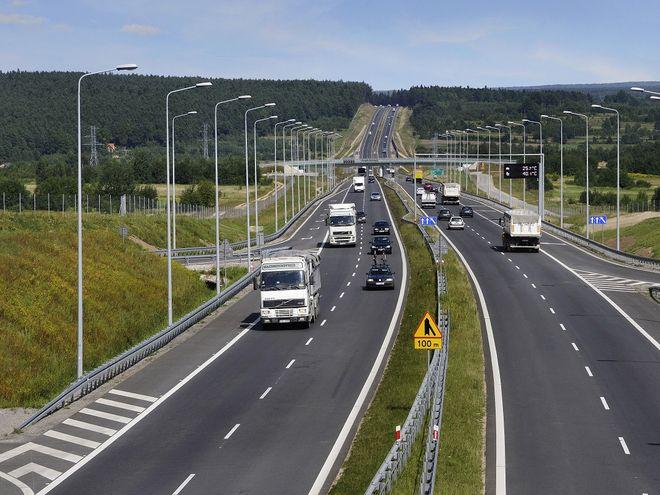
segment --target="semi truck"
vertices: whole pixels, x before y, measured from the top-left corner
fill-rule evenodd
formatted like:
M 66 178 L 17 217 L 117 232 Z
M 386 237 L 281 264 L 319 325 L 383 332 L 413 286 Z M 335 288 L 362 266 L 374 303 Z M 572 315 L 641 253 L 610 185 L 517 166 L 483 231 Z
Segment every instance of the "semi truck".
M 321 286 L 320 263 L 320 257 L 315 253 L 299 250 L 290 250 L 270 254 L 263 259 L 260 274 L 255 281 L 255 286 L 260 289 L 260 314 L 264 328 L 273 324 L 294 323 L 302 323 L 306 329 L 319 315 L 319 299 Z
M 436 206 L 436 194 L 432 192 L 428 191 L 425 191 L 421 196 L 421 207 L 424 208 L 435 208 Z
M 460 200 L 460 184 L 456 183 L 443 183 L 441 193 L 442 191 L 442 204 L 459 204 Z
M 514 209 L 505 212 L 503 217 L 498 220 L 503 229 L 502 236 L 503 247 L 505 251 L 509 251 L 517 249 L 526 249 L 538 252 L 540 248 L 541 226 L 541 222 L 538 214 L 530 210 L 518 209 Z
M 356 246 L 356 208 L 354 203 L 329 204 L 329 212 L 326 221 L 329 231 L 329 244 L 333 246 L 345 245 Z
M 423 180 L 423 171 L 421 170 L 416 170 L 414 173 L 414 180 L 417 184 L 417 182 L 422 182 Z
M 357 176 L 353 177 L 353 186 L 354 192 L 364 192 L 365 190 L 365 180 L 364 176 Z

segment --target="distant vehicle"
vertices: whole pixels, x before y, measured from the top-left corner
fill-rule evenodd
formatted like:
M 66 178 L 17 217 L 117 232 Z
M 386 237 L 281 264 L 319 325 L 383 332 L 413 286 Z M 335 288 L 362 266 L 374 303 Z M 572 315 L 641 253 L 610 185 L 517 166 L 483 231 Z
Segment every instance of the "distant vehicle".
M 368 177 L 368 182 L 370 183 L 374 183 L 375 181 L 375 177 L 371 176 Z
M 412 177 L 410 176 L 406 176 L 405 181 L 408 182 L 412 182 Z
M 354 203 L 329 204 L 329 212 L 326 221 L 329 231 L 329 244 L 334 246 L 343 245 L 356 245 L 356 211 Z
M 386 236 L 375 236 L 370 243 L 370 254 L 376 255 L 379 254 L 392 254 L 392 248 L 390 238 Z
M 369 177 L 374 177 L 374 172 L 372 167 L 369 167 L 368 173 Z
M 354 192 L 364 192 L 365 190 L 365 180 L 363 176 L 357 176 L 353 177 L 353 188 Z
M 449 219 L 447 227 L 448 230 L 454 229 L 458 229 L 463 230 L 465 226 L 465 223 L 463 219 L 459 216 L 453 216 Z
M 390 233 L 390 226 L 389 222 L 385 221 L 376 221 L 373 225 L 373 234 L 389 235 Z
M 357 168 L 357 171 L 358 175 L 366 175 L 366 167 L 362 166 L 361 166 Z
M 505 212 L 503 217 L 498 220 L 503 229 L 502 236 L 503 247 L 505 251 L 510 251 L 516 249 L 529 249 L 538 252 L 540 248 L 541 226 L 539 215 L 529 210 L 519 209 L 513 209 Z
M 460 198 L 460 185 L 457 183 L 443 183 L 441 192 L 442 196 L 442 204 L 459 204 Z
M 371 135 L 373 133 L 370 131 L 369 130 L 368 135 Z
M 425 185 L 423 186 L 426 191 L 432 191 L 433 187 L 433 185 L 432 184 L 427 182 L 427 183 L 423 184 Z
M 423 178 L 423 172 L 422 170 L 418 170 L 416 171 L 415 172 L 415 182 L 422 182 Z
M 381 193 L 377 191 L 371 193 L 370 198 L 371 201 L 381 201 Z
M 366 223 L 366 215 L 364 211 L 357 211 L 356 218 L 357 223 Z
M 421 207 L 424 208 L 433 208 L 433 210 L 436 206 L 436 197 L 435 193 L 431 192 L 424 192 L 421 196 Z
M 443 208 L 438 211 L 438 219 L 441 220 L 449 220 L 452 216 L 452 214 L 450 210 L 445 208 Z
M 385 263 L 378 263 L 375 261 L 366 275 L 365 289 L 383 288 L 394 289 L 395 286 L 394 273 L 389 265 Z
M 418 195 L 422 195 L 426 192 L 425 191 L 423 187 L 417 187 L 416 190 L 416 194 Z
M 255 281 L 255 288 L 260 288 L 260 314 L 263 326 L 280 323 L 302 323 L 307 328 L 319 315 L 319 294 L 321 286 L 320 257 L 316 254 L 304 251 L 293 250 L 274 253 L 266 256 L 262 261 L 260 274 Z
M 473 209 L 471 207 L 467 206 L 463 206 L 462 208 L 461 206 L 460 215 L 462 217 L 468 217 L 472 218 L 474 215 Z

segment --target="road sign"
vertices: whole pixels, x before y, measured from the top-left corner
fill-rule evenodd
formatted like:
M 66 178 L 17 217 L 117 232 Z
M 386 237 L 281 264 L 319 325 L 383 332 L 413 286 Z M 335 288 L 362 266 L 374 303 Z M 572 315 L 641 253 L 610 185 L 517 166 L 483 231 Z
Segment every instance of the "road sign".
M 445 175 L 445 170 L 443 169 L 435 169 L 431 171 L 431 174 L 434 176 L 441 176 Z
M 433 216 L 420 216 L 419 218 L 420 226 L 436 226 L 437 224 L 437 217 Z
M 504 178 L 508 179 L 525 178 L 539 178 L 539 163 L 529 163 L 527 164 L 504 164 Z
M 607 220 L 607 216 L 603 214 L 604 215 L 594 215 L 589 217 L 589 223 L 592 224 L 599 224 L 603 225 L 606 224 Z
M 414 348 L 423 350 L 440 349 L 442 348 L 442 333 L 436 324 L 428 311 L 427 311 L 418 326 L 413 336 L 414 344 Z

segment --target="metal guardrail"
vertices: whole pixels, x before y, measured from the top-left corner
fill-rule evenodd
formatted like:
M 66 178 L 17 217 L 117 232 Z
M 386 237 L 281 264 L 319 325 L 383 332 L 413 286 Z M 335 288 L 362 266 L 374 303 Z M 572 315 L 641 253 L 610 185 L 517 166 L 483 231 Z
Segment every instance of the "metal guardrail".
M 207 316 L 250 284 L 259 272 L 258 268 L 244 276 L 233 284 L 174 323 L 156 334 L 117 356 L 78 379 L 21 424 L 18 429 L 23 429 L 88 394 L 111 379 L 125 371 L 164 346 L 186 330 Z M 334 188 L 306 205 L 283 227 L 273 234 L 267 236 L 272 240 L 284 234 L 303 215 L 313 206 L 335 192 L 343 185 L 343 181 Z

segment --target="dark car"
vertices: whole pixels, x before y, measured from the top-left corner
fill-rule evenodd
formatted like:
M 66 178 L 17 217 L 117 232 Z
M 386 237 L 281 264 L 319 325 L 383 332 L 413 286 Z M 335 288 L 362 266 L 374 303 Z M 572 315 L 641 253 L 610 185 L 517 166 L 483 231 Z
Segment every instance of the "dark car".
M 437 215 L 439 220 L 449 220 L 452 216 L 452 214 L 450 210 L 445 208 L 443 208 L 438 211 L 438 215 Z
M 356 219 L 357 223 L 366 223 L 366 213 L 363 211 L 358 211 L 356 215 Z
M 373 176 L 369 176 L 368 178 L 368 182 L 371 183 L 375 182 L 375 177 Z
M 365 289 L 383 288 L 394 289 L 395 286 L 394 275 L 389 265 L 385 263 L 374 263 L 366 275 Z
M 468 206 L 463 206 L 460 211 L 460 216 L 463 217 L 473 217 L 474 213 L 472 208 Z
M 412 182 L 412 177 L 410 176 L 406 176 L 405 181 L 408 182 Z
M 423 187 L 424 187 L 424 190 L 428 192 L 432 191 L 433 187 L 434 186 L 430 183 L 425 183 Z
M 386 221 L 378 221 L 374 223 L 373 228 L 373 234 L 389 235 L 390 233 L 390 224 Z
M 370 254 L 374 255 L 379 254 L 392 254 L 392 247 L 391 242 L 389 237 L 385 236 L 375 236 L 370 243 Z
M 439 188 L 437 186 L 433 185 L 431 191 L 432 192 L 437 194 L 439 192 Z

